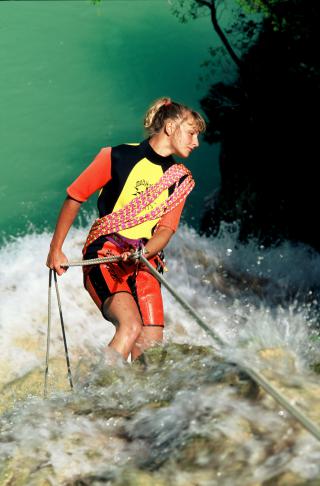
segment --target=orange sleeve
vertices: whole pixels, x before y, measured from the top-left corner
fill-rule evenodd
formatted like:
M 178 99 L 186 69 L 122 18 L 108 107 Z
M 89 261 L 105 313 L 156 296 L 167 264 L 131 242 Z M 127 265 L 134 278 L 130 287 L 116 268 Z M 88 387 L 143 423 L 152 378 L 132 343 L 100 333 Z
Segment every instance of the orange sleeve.
M 181 215 L 185 203 L 184 199 L 182 202 L 177 205 L 174 209 L 163 216 L 160 220 L 158 224 L 159 226 L 163 226 L 167 227 L 171 229 L 175 232 L 177 230 L 179 223 Z
M 84 202 L 96 191 L 104 186 L 111 178 L 111 147 L 105 147 L 107 148 L 102 148 L 91 164 L 89 165 L 67 189 L 67 194 L 72 198 L 80 202 Z

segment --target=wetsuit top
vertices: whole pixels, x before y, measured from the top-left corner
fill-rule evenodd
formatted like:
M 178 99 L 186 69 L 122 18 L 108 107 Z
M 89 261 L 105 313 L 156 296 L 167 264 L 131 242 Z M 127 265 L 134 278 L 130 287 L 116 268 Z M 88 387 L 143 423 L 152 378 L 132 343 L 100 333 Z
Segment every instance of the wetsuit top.
M 147 139 L 139 144 L 124 144 L 114 147 L 102 148 L 94 160 L 67 189 L 68 196 L 80 202 L 86 201 L 95 191 L 100 190 L 98 201 L 99 216 L 102 217 L 122 208 L 138 195 L 160 179 L 163 173 L 172 165 L 176 163 L 172 156 L 164 157 L 156 153 Z M 123 236 L 131 239 L 150 238 L 157 224 L 168 227 L 174 231 L 177 229 L 184 203 L 184 201 L 174 209 L 165 215 L 161 219 L 149 220 L 134 227 L 118 232 Z M 163 191 L 157 199 L 140 213 L 142 215 L 148 212 L 167 199 L 175 188 L 171 187 L 167 190 Z

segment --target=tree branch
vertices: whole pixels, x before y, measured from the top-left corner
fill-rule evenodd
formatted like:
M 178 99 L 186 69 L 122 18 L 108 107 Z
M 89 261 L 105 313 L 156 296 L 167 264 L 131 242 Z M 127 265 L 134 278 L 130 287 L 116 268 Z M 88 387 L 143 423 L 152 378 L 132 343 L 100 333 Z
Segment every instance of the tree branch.
M 227 38 L 221 28 L 217 20 L 215 0 L 211 0 L 211 4 L 208 0 L 195 0 L 197 4 L 201 6 L 205 6 L 209 8 L 211 15 L 211 19 L 214 29 L 225 47 L 231 58 L 240 70 L 243 64 L 240 59 L 236 54 L 230 44 Z
M 205 0 L 197 0 L 197 3 L 202 6 L 206 6 L 210 9 L 212 5 L 211 5 L 209 1 Z

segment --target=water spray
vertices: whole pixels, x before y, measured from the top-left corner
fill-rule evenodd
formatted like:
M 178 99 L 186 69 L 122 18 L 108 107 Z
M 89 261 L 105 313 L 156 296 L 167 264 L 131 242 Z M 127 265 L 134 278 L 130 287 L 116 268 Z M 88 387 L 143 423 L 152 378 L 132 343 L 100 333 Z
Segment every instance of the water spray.
M 257 371 L 250 367 L 235 363 L 244 372 L 255 382 L 262 388 L 306 429 L 316 438 L 320 441 L 320 428 L 305 415 L 293 405 L 289 402 L 287 398 L 272 386 L 269 381 L 265 378 Z M 170 284 L 163 277 L 150 263 L 145 257 L 142 250 L 136 250 L 129 258 L 139 260 L 148 268 L 150 272 L 173 296 L 188 313 L 194 318 L 197 323 L 214 341 L 217 345 L 216 351 L 221 352 L 221 347 L 227 347 L 228 343 L 224 341 L 221 337 L 210 328 L 192 306 L 176 292 Z M 51 315 L 51 290 L 52 270 L 50 270 L 49 275 L 48 317 L 47 349 L 45 375 L 44 394 L 45 398 L 47 394 L 47 382 L 49 358 L 50 335 Z M 108 263 L 113 263 L 122 260 L 122 256 L 112 256 L 87 260 L 69 262 L 60 266 L 66 268 L 73 266 L 81 266 Z M 66 340 L 60 299 L 56 274 L 54 270 L 54 277 L 58 304 L 66 357 L 70 387 L 73 389 L 73 385 L 69 359 Z

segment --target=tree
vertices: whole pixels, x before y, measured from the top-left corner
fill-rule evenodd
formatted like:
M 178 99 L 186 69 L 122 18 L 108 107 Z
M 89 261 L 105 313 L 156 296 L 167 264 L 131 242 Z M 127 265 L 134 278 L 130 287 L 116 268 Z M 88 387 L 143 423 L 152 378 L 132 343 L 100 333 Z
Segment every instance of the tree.
M 252 19 L 251 31 L 255 40 L 249 44 L 247 49 L 237 49 L 238 67 L 238 77 L 231 83 L 221 81 L 212 85 L 207 95 L 200 101 L 208 120 L 207 142 L 221 142 L 220 168 L 222 181 L 218 197 L 204 218 L 203 231 L 218 230 L 220 221 L 239 221 L 242 239 L 254 235 L 266 244 L 284 238 L 305 242 L 320 250 L 320 239 L 314 229 L 317 218 L 318 195 L 316 171 L 314 156 L 318 149 L 316 128 L 313 120 L 318 118 L 319 106 L 318 96 L 320 63 L 318 54 L 320 3 L 316 0 L 239 0 L 238 17 L 225 36 L 229 45 L 235 28 L 241 29 L 240 46 L 245 46 L 247 19 L 246 12 L 250 11 L 258 15 L 257 20 Z M 216 19 L 212 23 L 225 48 L 226 44 L 216 28 L 217 6 L 227 3 L 216 0 L 179 1 L 175 8 L 188 5 L 189 12 L 193 11 L 193 17 L 205 9 Z M 226 52 L 232 60 L 230 50 L 226 48 Z

